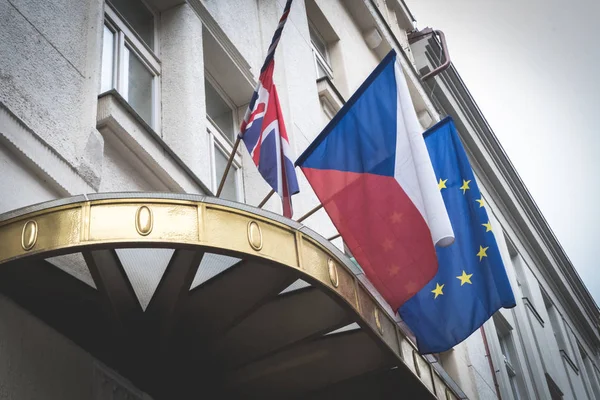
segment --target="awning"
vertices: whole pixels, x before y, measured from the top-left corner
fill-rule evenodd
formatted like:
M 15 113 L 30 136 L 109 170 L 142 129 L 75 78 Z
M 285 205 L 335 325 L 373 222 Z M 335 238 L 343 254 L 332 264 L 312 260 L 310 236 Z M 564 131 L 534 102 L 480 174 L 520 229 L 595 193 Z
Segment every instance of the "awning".
M 330 243 L 301 224 L 253 207 L 210 197 L 179 194 L 115 193 L 80 196 L 42 203 L 0 215 L 0 291 L 157 399 L 202 397 L 347 399 L 426 398 L 452 399 L 457 398 L 430 363 L 416 353 L 414 346 L 398 328 L 396 323 L 352 272 L 351 261 Z

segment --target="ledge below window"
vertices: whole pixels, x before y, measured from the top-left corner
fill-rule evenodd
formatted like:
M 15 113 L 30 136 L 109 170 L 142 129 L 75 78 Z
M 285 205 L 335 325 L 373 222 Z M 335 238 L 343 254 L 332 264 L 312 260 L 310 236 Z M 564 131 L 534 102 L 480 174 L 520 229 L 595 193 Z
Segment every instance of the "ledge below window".
M 545 323 L 541 316 L 537 311 L 528 297 L 523 297 L 522 299 L 526 307 L 530 310 L 532 314 L 538 321 L 543 328 Z
M 213 195 L 210 190 L 187 166 L 149 125 L 142 119 L 116 90 L 110 90 L 99 95 L 98 99 L 97 120 L 97 128 L 101 133 L 106 141 L 124 145 L 164 183 L 170 191 Z
M 339 92 L 331 80 L 327 77 L 322 77 L 317 80 L 317 87 L 319 95 L 320 100 L 324 110 L 329 118 L 332 119 L 335 115 L 342 107 L 345 103 L 345 99 L 343 97 Z
M 569 356 L 566 352 L 565 350 L 561 349 L 560 352 L 562 356 L 568 364 L 576 374 L 579 374 L 579 369 L 575 363 Z

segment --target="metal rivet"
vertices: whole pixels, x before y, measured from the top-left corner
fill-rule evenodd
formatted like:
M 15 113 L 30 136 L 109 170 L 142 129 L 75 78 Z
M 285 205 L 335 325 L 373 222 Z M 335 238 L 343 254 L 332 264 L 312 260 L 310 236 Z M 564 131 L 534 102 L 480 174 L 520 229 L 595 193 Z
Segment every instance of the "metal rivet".
M 248 225 L 248 240 L 250 245 L 254 250 L 259 251 L 263 248 L 263 241 L 262 232 L 257 222 L 251 221 Z
M 334 261 L 330 258 L 329 258 L 327 262 L 330 280 L 333 286 L 336 288 L 339 286 L 339 279 L 337 269 L 337 267 Z
M 381 323 L 379 312 L 377 308 L 375 308 L 374 311 L 374 316 L 376 325 L 380 334 L 383 334 L 383 327 Z
M 37 222 L 33 220 L 29 220 L 24 224 L 22 232 L 21 244 L 23 249 L 27 251 L 33 248 L 36 243 L 38 234 L 38 227 Z
M 136 229 L 139 234 L 143 236 L 150 234 L 153 228 L 153 215 L 151 210 L 146 206 L 142 206 L 137 209 L 135 220 Z

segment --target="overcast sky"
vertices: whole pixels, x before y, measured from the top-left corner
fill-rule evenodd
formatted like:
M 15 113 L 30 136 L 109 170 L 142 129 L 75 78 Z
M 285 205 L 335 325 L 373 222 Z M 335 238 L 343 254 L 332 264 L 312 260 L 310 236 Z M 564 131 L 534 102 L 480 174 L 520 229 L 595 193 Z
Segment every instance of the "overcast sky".
M 600 304 L 600 244 L 596 241 L 600 224 L 600 49 L 598 45 L 600 11 L 600 0 L 502 0 L 405 0 L 416 19 L 419 30 L 428 26 L 445 32 L 452 61 L 489 122 L 511 160 L 596 302 Z

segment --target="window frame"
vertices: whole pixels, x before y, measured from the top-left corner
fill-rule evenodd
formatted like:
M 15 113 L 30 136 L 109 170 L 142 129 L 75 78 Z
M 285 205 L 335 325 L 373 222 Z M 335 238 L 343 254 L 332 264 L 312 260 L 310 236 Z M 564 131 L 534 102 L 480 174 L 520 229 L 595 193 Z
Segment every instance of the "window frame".
M 232 111 L 232 124 L 234 141 L 232 141 L 227 134 L 228 133 L 223 132 L 207 113 L 206 114 L 207 119 L 211 124 L 214 129 L 223 137 L 220 138 L 226 140 L 229 144 L 233 145 L 236 137 L 239 132 L 239 126 L 238 109 L 235 105 L 223 90 L 220 86 L 217 81 L 209 72 L 205 70 L 205 78 L 221 98 L 221 99 Z M 239 153 L 239 146 L 238 148 L 238 155 Z
M 493 320 L 494 326 L 500 352 L 501 359 L 508 378 L 508 385 L 513 398 L 518 400 L 526 396 L 525 372 L 519 359 L 517 344 L 517 334 L 514 328 L 501 312 L 494 313 Z
M 104 34 L 104 28 L 107 28 L 113 35 L 113 42 L 112 47 L 113 51 L 111 63 L 112 64 L 111 79 L 110 86 L 108 90 L 102 90 L 102 79 L 103 59 L 103 54 L 101 54 L 101 59 L 100 68 L 101 70 L 100 93 L 110 90 L 115 89 L 117 85 L 118 65 L 119 41 L 119 32 L 112 23 L 105 18 L 103 25 L 103 32 L 102 39 L 103 51 L 105 43 Z
M 227 159 L 233 150 L 233 143 L 230 137 L 214 122 L 210 116 L 206 112 L 207 128 L 207 132 L 209 137 L 209 141 L 211 165 L 211 188 L 215 194 L 222 176 L 217 176 L 216 159 L 216 151 L 220 151 Z M 224 103 L 231 109 L 233 134 L 235 138 L 239 132 L 238 109 L 220 86 L 215 78 L 206 70 L 204 77 Z M 244 196 L 243 189 L 242 162 L 242 158 L 239 145 L 232 163 L 232 167 L 234 171 L 236 195 L 235 201 L 243 202 Z
M 116 17 L 119 21 L 127 30 L 128 36 L 135 38 L 139 46 L 144 48 L 153 54 L 158 55 L 159 41 L 160 36 L 158 31 L 159 21 L 160 21 L 159 14 L 146 0 L 139 0 L 153 16 L 154 23 L 153 42 L 153 46 L 148 45 L 125 18 L 110 1 L 112 0 L 105 0 L 104 3 L 105 4 L 104 11 L 106 15 L 108 9 L 112 13 L 111 17 Z
M 124 78 L 128 76 L 128 71 L 125 71 L 126 61 L 126 49 L 135 56 L 150 73 L 152 78 L 151 121 L 146 121 L 155 131 L 160 132 L 160 86 L 161 64 L 156 52 L 158 48 L 157 15 L 145 2 L 141 1 L 152 13 L 155 19 L 154 30 L 154 45 L 155 49 L 151 49 L 139 36 L 113 7 L 107 0 L 104 10 L 104 19 L 103 26 L 105 26 L 114 34 L 113 53 L 113 66 L 111 88 L 110 90 L 114 89 L 121 94 L 126 101 L 128 101 L 128 81 Z M 102 81 L 99 86 L 102 88 Z
M 330 57 L 329 52 L 329 47 L 327 42 L 319 32 L 314 25 L 309 19 L 308 23 L 309 31 L 309 37 L 314 60 L 315 67 L 315 71 L 317 74 L 317 79 L 324 78 L 321 76 L 319 76 L 319 65 L 325 72 L 327 77 L 331 80 L 333 80 L 333 71 L 329 61 Z M 325 49 L 325 54 L 321 54 L 321 52 L 315 44 L 313 40 L 312 33 L 319 40 Z

